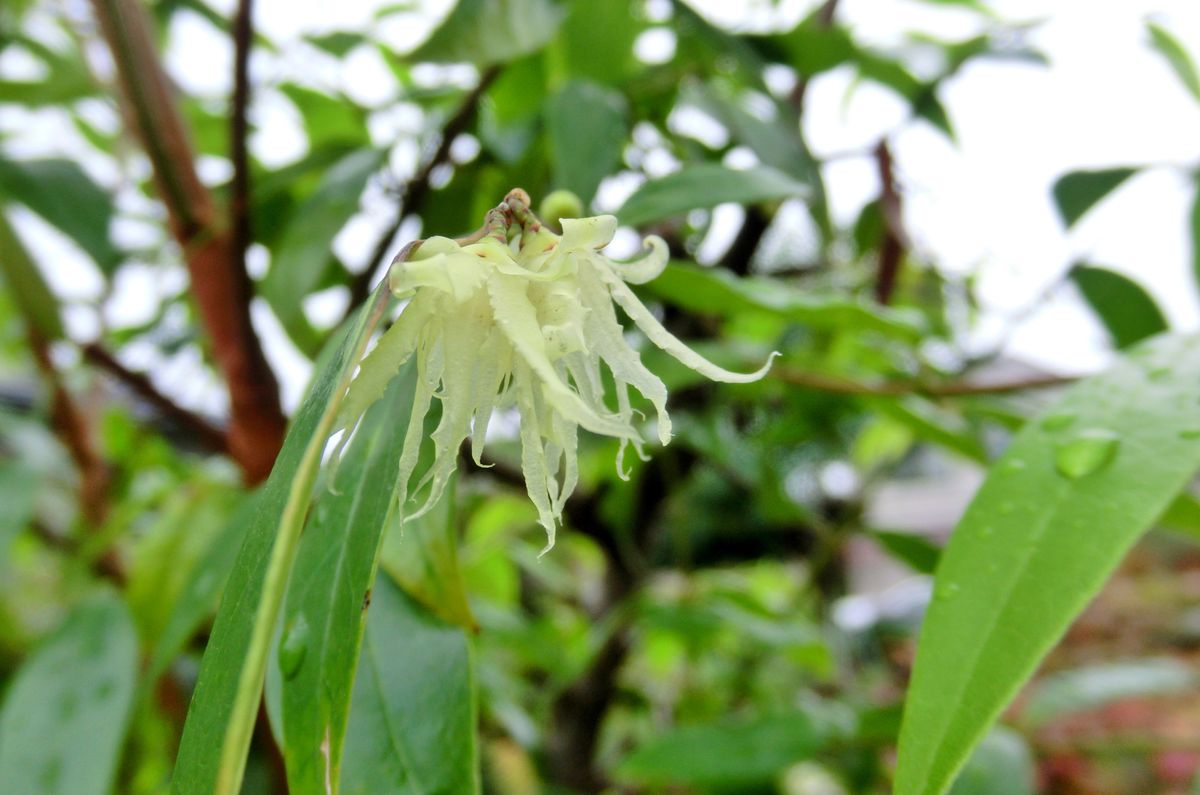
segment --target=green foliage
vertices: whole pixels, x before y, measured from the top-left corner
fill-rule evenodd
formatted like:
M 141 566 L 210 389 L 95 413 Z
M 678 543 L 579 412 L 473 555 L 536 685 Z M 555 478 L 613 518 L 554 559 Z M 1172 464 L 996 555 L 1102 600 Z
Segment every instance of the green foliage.
M 1160 25 L 1150 22 L 1147 26 L 1152 46 L 1166 59 L 1178 78 L 1197 101 L 1200 101 L 1200 75 L 1194 61 L 1180 42 L 1173 34 Z
M 1200 467 L 1200 434 L 1194 433 L 1194 396 L 1189 385 L 1200 372 L 1200 345 L 1195 337 L 1164 339 L 1140 348 L 1104 374 L 1077 385 L 1046 414 L 1019 434 L 988 476 L 943 553 L 913 675 L 900 742 L 897 795 L 944 792 L 974 746 L 1063 631 L 1103 583 L 1134 540 L 1155 520 Z
M 688 166 L 664 177 L 647 182 L 628 199 L 617 213 L 623 223 L 636 226 L 677 216 L 693 209 L 707 209 L 723 203 L 755 203 L 811 196 L 809 187 L 772 168 L 761 166 L 745 170 L 735 170 L 713 163 L 702 163 Z
M 1009 25 L 979 0 L 923 0 L 929 18 L 973 26 L 961 40 L 912 29 L 867 39 L 843 6 L 819 3 L 798 23 L 784 4 L 766 3 L 733 27 L 682 0 L 457 0 L 435 21 L 421 3 L 377 3 L 360 26 L 335 18 L 275 42 L 263 7 L 251 20 L 247 171 L 238 175 L 231 75 L 192 74 L 172 56 L 168 92 L 153 85 L 154 59 L 199 24 L 205 37 L 242 38 L 232 17 L 200 0 L 104 0 L 84 27 L 55 4 L 8 4 L 0 14 L 0 49 L 12 70 L 0 86 L 0 610 L 0 790 L 44 793 L 355 793 L 794 792 L 1013 795 L 1036 792 L 1052 722 L 1129 699 L 1172 697 L 1196 686 L 1168 644 L 1098 665 L 1085 632 L 1033 673 L 1138 536 L 1157 525 L 1138 553 L 1173 555 L 1200 538 L 1200 502 L 1187 486 L 1200 462 L 1196 339 L 1175 337 L 1143 281 L 1088 263 L 1066 276 L 1128 359 L 1059 397 L 1058 382 L 1009 359 L 990 296 L 922 240 L 938 207 L 911 132 L 954 137 L 957 82 L 985 59 L 1047 63 L 1029 44 L 1039 23 Z M 779 350 L 770 376 L 754 384 L 712 385 L 662 351 L 666 332 L 639 333 L 624 314 L 610 340 L 563 338 L 579 310 L 568 291 L 521 334 L 525 344 L 629 345 L 624 367 L 652 372 L 668 390 L 675 440 L 657 445 L 654 402 L 620 394 L 600 410 L 628 415 L 644 450 L 583 432 L 573 441 L 548 424 L 531 434 L 554 462 L 560 441 L 578 446 L 578 487 L 564 503 L 557 547 L 547 554 L 527 492 L 512 400 L 497 404 L 483 460 L 459 463 L 439 503 L 410 523 L 395 491 L 400 451 L 416 441 L 418 479 L 428 468 L 443 407 L 465 404 L 436 378 L 446 342 L 425 341 L 420 365 L 394 366 L 408 332 L 396 322 L 361 359 L 391 297 L 363 298 L 406 234 L 464 236 L 515 186 L 526 188 L 552 231 L 570 205 L 618 210 L 617 249 L 639 232 L 662 236 L 671 261 L 623 299 L 645 326 L 660 326 L 725 368 L 751 370 Z M 849 100 L 868 82 L 904 106 L 882 130 L 831 155 L 808 145 L 819 114 L 840 112 L 823 87 L 842 80 Z M 1066 231 L 1143 169 L 1169 170 L 1195 184 L 1195 163 L 1157 163 L 1066 172 L 1050 197 Z M 270 377 L 244 378 L 262 351 L 294 395 L 307 363 L 315 374 L 282 445 L 233 421 L 244 406 L 276 403 Z M 122 96 L 129 74 L 142 113 L 184 125 L 147 138 L 178 171 L 167 185 L 146 158 Z M 1151 22 L 1147 40 L 1198 100 L 1200 77 L 1180 38 Z M 244 308 L 243 263 L 250 271 L 257 338 L 203 299 L 220 292 L 219 310 Z M 478 390 L 495 357 L 473 348 L 456 381 Z M 577 369 L 561 375 L 568 388 L 610 393 L 612 381 Z M 416 385 L 433 393 L 430 417 L 405 437 Z M 264 484 L 243 465 L 247 445 L 276 463 Z M 943 549 L 943 540 L 978 472 L 986 481 Z M 880 143 L 895 142 L 894 196 L 885 192 Z M 1200 193 L 1188 226 L 1200 285 Z M 1152 633 L 1188 644 L 1193 615 Z M 148 52 L 131 53 L 140 7 L 147 8 Z M 918 641 L 922 584 L 936 573 L 935 591 Z M 124 43 L 107 50 L 103 34 L 114 21 Z M 866 167 L 873 178 L 825 185 Z M 1155 595 L 1178 580 L 1156 570 Z
M 1087 302 L 1107 329 L 1116 348 L 1125 348 L 1166 330 L 1168 326 L 1166 319 L 1153 299 L 1137 282 L 1113 271 L 1096 266 L 1079 264 L 1070 269 L 1070 278 L 1079 288 Z
M 1123 167 L 1091 171 L 1077 171 L 1066 174 L 1058 179 L 1053 188 L 1053 195 L 1063 223 L 1069 228 L 1079 220 L 1095 205 L 1141 169 L 1130 167 Z
M 105 591 L 76 607 L 60 628 L 32 655 L 9 687 L 0 716 L 0 779 L 14 792 L 36 792 L 48 795 L 103 795 L 110 791 L 117 772 L 124 735 L 131 711 L 137 667 L 137 640 L 132 621 L 119 596 Z

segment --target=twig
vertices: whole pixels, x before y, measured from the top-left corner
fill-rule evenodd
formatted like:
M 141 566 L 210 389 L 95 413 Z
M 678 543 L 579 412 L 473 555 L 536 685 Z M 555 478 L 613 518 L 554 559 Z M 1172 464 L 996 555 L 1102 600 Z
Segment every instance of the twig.
M 880 140 L 875 150 L 875 157 L 881 185 L 880 204 L 884 233 L 880 247 L 879 266 L 875 287 L 875 298 L 881 304 L 889 304 L 893 295 L 902 259 L 910 246 L 903 224 L 901 200 L 896 184 L 893 158 L 886 138 Z
M 799 387 L 837 394 L 863 396 L 896 396 L 908 394 L 918 394 L 930 397 L 957 397 L 1001 394 L 1067 385 L 1076 381 L 1077 377 L 1060 375 L 1037 376 L 1011 381 L 989 383 L 985 382 L 959 381 L 940 383 L 931 383 L 916 381 L 890 381 L 871 384 L 814 373 L 808 373 L 777 365 L 770 372 L 771 377 Z
M 801 75 L 798 80 L 790 95 L 789 100 L 793 109 L 798 116 L 803 114 L 805 99 L 810 79 L 810 75 Z M 827 0 L 817 13 L 816 20 L 818 25 L 822 28 L 831 28 L 836 15 L 839 0 Z
M 151 161 L 158 190 L 168 210 L 171 229 L 182 250 L 190 274 L 193 293 L 212 346 L 212 354 L 227 383 L 230 396 L 229 449 L 248 483 L 258 483 L 269 473 L 282 442 L 287 423 L 280 407 L 277 381 L 264 356 L 250 317 L 251 285 L 230 234 L 219 221 L 214 199 L 196 175 L 192 150 L 167 77 L 155 51 L 143 8 L 136 0 L 92 0 L 114 59 L 125 112 Z
M 229 210 L 233 246 L 239 269 L 245 274 L 245 255 L 252 239 L 250 207 L 250 171 L 248 151 L 248 112 L 250 97 L 249 61 L 253 40 L 253 0 L 239 0 L 233 23 L 234 53 L 234 74 L 230 113 L 230 156 L 233 172 Z
M 466 96 L 442 128 L 437 148 L 416 174 L 403 185 L 400 191 L 400 204 L 394 221 L 379 238 L 370 255 L 367 268 L 350 283 L 350 299 L 345 316 L 350 316 L 370 293 L 373 279 L 376 273 L 389 259 L 394 239 L 405 218 L 420 213 L 431 188 L 430 181 L 434 169 L 448 161 L 453 142 L 469 125 L 474 117 L 483 94 L 500 73 L 501 67 L 493 66 L 482 73 L 478 83 Z
M 97 343 L 90 343 L 82 346 L 81 350 L 87 360 L 105 371 L 190 433 L 192 438 L 204 449 L 217 453 L 228 453 L 228 446 L 225 432 L 202 416 L 183 407 L 157 389 L 147 376 L 129 369 Z

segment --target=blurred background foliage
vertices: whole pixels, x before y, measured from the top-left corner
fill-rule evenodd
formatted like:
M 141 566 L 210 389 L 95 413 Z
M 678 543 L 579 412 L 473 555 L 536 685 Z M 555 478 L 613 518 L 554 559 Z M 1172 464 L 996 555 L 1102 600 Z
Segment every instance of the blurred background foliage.
M 445 512 L 386 540 L 347 735 L 342 792 L 471 792 L 480 765 L 483 792 L 776 792 L 800 795 L 888 792 L 901 700 L 938 550 L 987 462 L 1067 378 L 964 343 L 979 316 L 973 280 L 947 275 L 911 244 L 891 138 L 913 124 L 956 138 L 940 89 L 962 69 L 985 58 L 1043 62 L 1026 35 L 1037 26 L 998 18 L 982 0 L 926 0 L 977 19 L 978 35 L 953 41 L 915 32 L 896 50 L 863 43 L 829 0 L 750 31 L 729 29 L 682 0 L 460 0 L 441 17 L 419 3 L 379 3 L 372 25 L 279 44 L 254 30 L 251 0 L 230 8 L 203 0 L 24 0 L 0 7 L 0 574 L 0 780 L 25 793 L 165 793 L 212 615 L 241 540 L 245 511 L 276 456 L 296 393 L 280 397 L 276 382 L 302 383 L 327 341 L 409 238 L 466 233 L 515 185 L 537 198 L 563 188 L 624 224 L 613 249 L 631 255 L 642 232 L 664 236 L 674 257 L 666 274 L 639 289 L 673 331 L 722 364 L 743 368 L 773 349 L 784 354 L 766 381 L 737 387 L 710 385 L 652 349 L 643 356 L 669 385 L 678 436 L 619 484 L 612 463 L 616 444 L 584 435 L 581 480 L 558 545 L 548 556 L 517 475 L 515 438 L 500 436 L 495 469 L 465 471 Z M 1153 535 L 970 763 L 953 793 L 1185 792 L 1199 763 L 1195 689 L 1197 554 L 1185 539 Z M 834 69 L 852 72 L 851 91 L 874 84 L 908 105 L 907 119 L 867 148 L 818 160 L 801 133 L 810 81 Z M 1079 262 L 1067 275 L 1120 349 L 1168 328 L 1167 318 L 1144 287 L 1101 263 Z M 233 42 L 234 62 L 186 63 L 189 70 L 234 70 L 210 90 L 177 90 L 169 43 L 179 22 Z M 1139 166 L 1063 174 L 1052 195 L 1068 228 L 1140 170 Z M 866 158 L 879 189 L 849 224 L 834 220 L 825 181 L 837 156 Z M 286 791 L 270 720 L 257 732 L 244 792 Z M 1200 78 L 1185 48 L 1165 26 L 1150 25 L 1146 38 L 1200 102 Z M 347 62 L 368 57 L 393 76 L 380 90 L 339 79 Z M 1194 500 L 1182 499 L 1163 522 L 1193 537 L 1200 529 Z M 57 154 L 33 153 L 19 141 L 21 125 L 54 132 Z M 415 30 L 408 52 L 384 43 L 393 29 Z M 86 296 L 50 287 L 74 280 L 96 287 Z M 276 129 L 279 116 L 299 123 L 302 141 Z M 416 703 L 440 716 L 433 728 L 414 717 Z M 276 659 L 286 677 L 290 651 L 285 637 Z

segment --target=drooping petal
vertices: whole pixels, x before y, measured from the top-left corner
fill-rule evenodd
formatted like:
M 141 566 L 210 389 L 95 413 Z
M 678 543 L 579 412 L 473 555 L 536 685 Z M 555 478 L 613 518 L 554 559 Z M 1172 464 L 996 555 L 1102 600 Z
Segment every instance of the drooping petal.
M 536 403 L 534 386 L 529 366 L 518 360 L 515 364 L 515 382 L 517 393 L 517 403 L 520 410 L 520 435 L 522 446 L 521 464 L 528 495 L 536 508 L 540 522 L 547 534 L 547 545 L 543 550 L 543 554 L 553 547 L 556 534 L 556 519 L 546 484 L 548 470 Z
M 751 373 L 737 373 L 722 368 L 695 352 L 672 334 L 652 315 L 620 277 L 604 266 L 594 269 L 607 285 L 614 300 L 646 335 L 650 341 L 691 369 L 712 380 L 730 383 L 747 383 L 759 380 L 768 372 L 777 353 L 772 353 L 762 367 Z
M 606 362 L 616 379 L 633 385 L 656 409 L 659 439 L 663 445 L 669 443 L 672 431 L 671 422 L 666 408 L 667 388 L 661 380 L 644 366 L 639 353 L 632 349 L 624 337 L 624 331 L 617 320 L 608 289 L 596 276 L 593 268 L 585 268 L 580 271 L 580 294 L 590 311 L 587 318 L 586 332 L 594 351 Z
M 501 331 L 511 343 L 517 355 L 540 380 L 546 397 L 556 409 L 580 425 L 594 432 L 619 438 L 630 436 L 633 431 L 610 416 L 603 416 L 587 405 L 562 381 L 550 360 L 541 328 L 536 320 L 536 312 L 526 293 L 526 285 L 519 280 L 502 274 L 492 274 L 487 283 L 494 313 Z
M 466 307 L 468 317 L 445 323 L 442 337 L 444 364 L 441 374 L 441 388 L 438 393 L 442 406 L 441 416 L 437 427 L 431 435 L 434 446 L 434 461 L 413 490 L 419 492 L 429 482 L 430 489 L 422 506 L 406 517 L 405 521 L 415 520 L 433 508 L 440 499 L 451 476 L 457 467 L 458 451 L 463 441 L 470 432 L 470 416 L 474 406 L 472 398 L 472 384 L 481 333 L 486 327 L 471 319 L 472 307 Z

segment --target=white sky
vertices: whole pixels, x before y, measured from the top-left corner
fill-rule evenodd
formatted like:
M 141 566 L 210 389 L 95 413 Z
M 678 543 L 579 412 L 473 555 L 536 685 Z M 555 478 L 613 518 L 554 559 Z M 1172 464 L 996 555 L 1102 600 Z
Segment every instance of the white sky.
M 1173 168 L 1200 165 L 1200 110 L 1158 55 L 1146 47 L 1145 18 L 1158 19 L 1200 57 L 1200 3 L 1190 0 L 989 0 L 1001 20 L 1045 20 L 1029 40 L 1051 60 L 1047 67 L 1003 61 L 978 62 L 943 87 L 941 96 L 960 138 L 952 145 L 924 124 L 911 125 L 893 140 L 909 229 L 918 249 L 947 272 L 976 274 L 987 311 L 974 343 L 988 348 L 1009 331 L 1005 317 L 1018 315 L 1058 282 L 1071 262 L 1084 257 L 1136 277 L 1148 287 L 1178 329 L 1200 328 L 1200 304 L 1192 278 L 1186 216 L 1194 187 Z M 306 47 L 291 46 L 305 33 L 364 29 L 382 0 L 338 0 L 335 15 L 325 0 L 258 0 L 256 24 L 285 48 L 282 58 L 256 60 L 256 78 L 303 77 L 373 104 L 387 100 L 395 80 L 379 59 L 366 51 L 353 54 L 344 67 Z M 896 129 L 905 108 L 882 89 L 861 85 L 846 103 L 850 72 L 843 68 L 813 80 L 807 100 L 807 134 L 817 154 L 841 153 L 871 146 L 883 132 Z M 1006 349 L 1012 354 L 1057 370 L 1087 371 L 1104 362 L 1103 333 L 1069 288 L 1059 288 L 1047 307 L 1018 323 Z M 948 38 L 966 38 L 979 30 L 975 15 L 917 0 L 842 0 L 838 17 L 866 41 L 895 45 L 903 32 L 918 30 Z M 182 17 L 172 32 L 168 65 L 184 87 L 221 96 L 228 90 L 230 44 L 206 24 Z M 1066 235 L 1051 205 L 1050 186 L 1065 170 L 1128 164 L 1165 164 L 1131 181 Z M 24 212 L 15 218 L 62 295 L 82 300 L 96 297 L 100 281 L 72 246 Z M 264 95 L 254 111 L 262 131 L 252 143 L 267 162 L 285 162 L 304 152 L 299 120 L 287 103 Z M 826 170 L 836 216 L 847 221 L 879 190 L 872 163 L 866 157 L 835 160 Z M 195 361 L 185 358 L 159 367 L 149 346 L 133 353 L 131 364 L 154 367 L 161 385 L 191 404 L 213 411 L 221 391 L 215 383 L 197 381 Z M 72 153 L 59 118 L 9 115 L 0 129 L 13 134 L 5 147 L 16 154 Z M 173 277 L 158 266 L 132 269 L 116 284 L 105 315 L 126 321 L 144 311 L 146 291 L 169 289 Z M 283 382 L 286 405 L 295 406 L 310 371 L 266 311 L 253 313 Z M 339 235 L 334 247 L 353 264 L 389 217 L 368 202 L 364 213 Z M 450 0 L 419 2 L 426 14 L 389 25 L 382 33 L 398 48 L 417 43 Z M 735 25 L 753 25 L 771 6 L 765 1 L 695 0 L 695 5 Z M 375 113 L 371 132 L 381 141 L 421 129 L 421 115 L 409 105 Z M 145 224 L 125 221 L 117 231 L 124 241 L 153 240 Z M 397 151 L 391 162 L 401 172 L 412 168 L 418 156 L 414 145 Z M 84 310 L 69 316 L 73 331 L 85 337 L 96 325 Z M 318 297 L 309 308 L 323 314 L 338 311 L 339 294 Z M 203 163 L 207 179 L 223 179 L 226 163 Z M 793 15 L 815 4 L 815 0 L 783 1 Z M 90 159 L 85 165 L 101 180 L 116 179 Z M 123 196 L 123 205 L 142 211 L 135 198 Z M 212 3 L 226 11 L 233 0 Z

